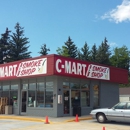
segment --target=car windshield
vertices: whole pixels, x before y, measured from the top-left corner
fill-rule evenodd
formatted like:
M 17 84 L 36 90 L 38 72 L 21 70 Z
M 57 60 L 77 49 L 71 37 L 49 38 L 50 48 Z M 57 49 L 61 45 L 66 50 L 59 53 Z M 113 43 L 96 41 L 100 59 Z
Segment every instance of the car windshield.
M 110 107 L 110 109 L 115 108 L 119 103 L 115 104 L 114 106 Z
M 124 109 L 126 106 L 126 102 L 121 102 L 117 104 L 112 107 L 112 109 Z

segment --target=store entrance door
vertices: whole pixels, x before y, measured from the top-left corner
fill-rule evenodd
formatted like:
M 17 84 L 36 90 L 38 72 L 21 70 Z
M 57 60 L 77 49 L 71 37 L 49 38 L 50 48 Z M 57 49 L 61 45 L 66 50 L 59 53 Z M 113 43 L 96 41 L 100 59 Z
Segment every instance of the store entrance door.
M 26 113 L 27 101 L 27 91 L 22 91 L 21 96 L 21 113 Z
M 69 115 L 70 113 L 70 97 L 69 90 L 64 90 L 63 93 L 63 109 L 64 115 Z

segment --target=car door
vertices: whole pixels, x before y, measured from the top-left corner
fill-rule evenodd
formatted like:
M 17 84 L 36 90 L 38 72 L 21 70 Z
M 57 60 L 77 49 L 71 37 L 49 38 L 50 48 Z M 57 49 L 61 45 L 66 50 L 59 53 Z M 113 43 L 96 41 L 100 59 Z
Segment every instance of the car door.
M 125 122 L 130 122 L 130 102 L 128 102 L 125 110 L 124 109 L 124 114 Z
M 114 106 L 113 108 L 109 109 L 107 115 L 108 113 L 107 119 L 113 121 L 119 121 L 124 122 L 125 121 L 124 116 L 124 110 L 126 106 L 126 103 L 122 102 L 124 103 L 120 103 Z

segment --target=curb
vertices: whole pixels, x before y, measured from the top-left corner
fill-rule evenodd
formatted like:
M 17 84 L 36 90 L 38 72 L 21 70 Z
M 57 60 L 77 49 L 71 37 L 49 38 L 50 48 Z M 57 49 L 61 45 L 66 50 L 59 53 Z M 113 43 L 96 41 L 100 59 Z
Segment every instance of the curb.
M 25 117 L 27 118 L 23 117 L 11 116 L 1 116 L 0 114 L 0 119 L 11 119 L 18 120 L 31 121 L 41 122 L 46 123 L 44 122 L 46 121 L 41 118 L 35 118 Z M 51 122 L 49 119 L 49 124 L 61 123 L 74 122 L 75 122 L 75 119 L 71 119 L 67 120 L 59 122 Z M 90 120 L 93 118 L 91 117 L 85 117 L 83 118 L 79 118 L 79 121 L 86 120 Z
M 31 121 L 44 122 L 45 120 L 38 118 L 40 119 L 36 118 L 38 119 L 32 118 L 25 117 L 27 118 L 23 117 L 19 117 L 9 116 L 0 116 L 0 119 L 10 119 L 23 120 Z
M 85 120 L 91 120 L 93 118 L 91 117 L 85 117 L 87 118 L 83 117 L 85 118 L 81 118 L 77 119 L 80 121 Z M 69 119 L 71 120 L 67 120 L 64 122 L 75 122 L 75 119 Z

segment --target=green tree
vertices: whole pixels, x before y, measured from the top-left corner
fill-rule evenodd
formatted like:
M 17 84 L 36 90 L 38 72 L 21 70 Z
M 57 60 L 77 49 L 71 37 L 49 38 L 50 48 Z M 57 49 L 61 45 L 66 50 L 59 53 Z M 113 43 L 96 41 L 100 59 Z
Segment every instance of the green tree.
M 82 54 L 80 49 L 78 49 L 77 52 L 77 58 L 78 60 L 82 60 Z
M 97 58 L 96 58 L 98 63 L 108 65 L 110 65 L 110 63 L 109 59 L 111 55 L 110 46 L 109 48 L 108 42 L 105 36 L 104 40 L 99 47 L 97 51 Z
M 92 47 L 92 48 L 90 52 L 90 61 L 93 62 L 97 62 L 97 48 L 95 43 Z
M 87 61 L 91 60 L 90 59 L 90 54 L 89 47 L 87 43 L 86 41 L 84 45 L 81 49 L 82 57 L 81 55 L 82 59 L 82 60 Z
M 64 46 L 63 45 L 61 49 L 59 46 L 57 50 L 56 50 L 58 55 L 63 55 L 61 56 L 69 57 L 68 51 L 66 47 Z
M 29 58 L 31 57 L 30 54 L 31 52 L 28 51 L 29 46 L 28 43 L 29 43 L 28 38 L 24 36 L 24 28 L 19 25 L 21 24 L 17 23 L 16 22 L 15 28 L 16 32 L 11 35 L 11 45 L 10 50 L 11 50 L 10 54 L 10 58 L 7 60 L 11 61 L 15 61 Z
M 8 30 L 8 29 L 7 27 L 5 33 L 1 34 L 0 43 L 0 64 L 6 63 L 9 56 L 10 46 L 10 32 L 12 32 Z
M 46 44 L 43 44 L 40 49 L 40 52 L 38 52 L 42 55 L 48 55 L 48 51 L 50 51 L 50 49 L 46 47 Z
M 130 52 L 126 46 L 124 46 L 120 48 L 116 47 L 114 50 L 114 52 L 110 59 L 111 65 L 117 67 L 129 70 L 130 56 Z
M 56 50 L 58 54 L 64 56 L 73 58 L 77 58 L 77 47 L 76 46 L 70 37 L 69 35 L 67 42 L 66 40 L 64 47 L 63 45 L 62 48 L 57 47 L 59 48 Z

